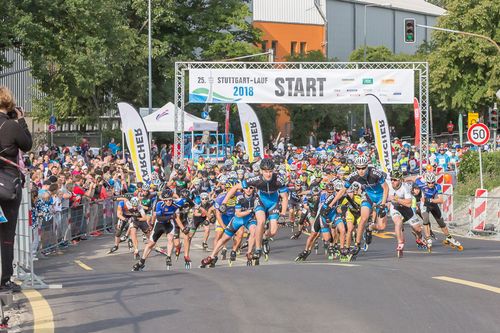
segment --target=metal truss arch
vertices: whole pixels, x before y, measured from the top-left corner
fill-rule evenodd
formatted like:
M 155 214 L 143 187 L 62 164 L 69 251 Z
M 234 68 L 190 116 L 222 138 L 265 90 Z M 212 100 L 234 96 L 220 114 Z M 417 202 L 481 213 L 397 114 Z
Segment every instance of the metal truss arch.
M 175 67 L 175 107 L 174 160 L 176 163 L 181 162 L 183 158 L 184 146 L 183 138 L 184 134 L 184 113 L 180 111 L 185 109 L 185 74 L 191 69 L 302 69 L 322 69 L 326 70 L 333 69 L 410 69 L 414 71 L 418 84 L 418 98 L 420 105 L 421 129 L 420 152 L 420 161 L 422 166 L 422 161 L 428 161 L 429 147 L 429 66 L 427 62 L 176 62 Z

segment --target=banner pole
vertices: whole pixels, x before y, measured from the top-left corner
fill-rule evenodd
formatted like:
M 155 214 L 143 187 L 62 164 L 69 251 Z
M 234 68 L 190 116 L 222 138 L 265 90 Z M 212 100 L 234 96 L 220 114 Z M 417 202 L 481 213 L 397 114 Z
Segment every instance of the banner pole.
M 482 161 L 481 148 L 479 145 L 478 149 L 479 147 L 479 159 L 480 175 L 480 183 L 481 189 L 484 189 L 483 182 L 483 178 Z

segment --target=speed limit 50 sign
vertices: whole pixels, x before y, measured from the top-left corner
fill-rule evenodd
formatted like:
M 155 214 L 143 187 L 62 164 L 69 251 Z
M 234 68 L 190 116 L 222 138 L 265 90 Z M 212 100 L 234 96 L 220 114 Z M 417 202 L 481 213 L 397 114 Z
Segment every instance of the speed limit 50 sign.
M 469 141 L 473 144 L 477 146 L 480 146 L 485 144 L 489 141 L 490 137 L 490 132 L 488 128 L 485 124 L 481 123 L 476 123 L 469 127 L 467 134 L 468 138 Z

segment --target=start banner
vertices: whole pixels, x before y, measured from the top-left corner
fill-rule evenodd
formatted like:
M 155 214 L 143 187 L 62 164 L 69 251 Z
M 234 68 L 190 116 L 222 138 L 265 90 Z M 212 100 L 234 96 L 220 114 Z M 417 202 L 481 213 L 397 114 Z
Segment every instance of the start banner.
M 189 103 L 264 103 L 295 104 L 366 104 L 364 97 L 368 94 L 376 95 L 383 104 L 413 104 L 414 96 L 414 71 L 409 69 L 265 69 L 190 69 L 189 74 Z

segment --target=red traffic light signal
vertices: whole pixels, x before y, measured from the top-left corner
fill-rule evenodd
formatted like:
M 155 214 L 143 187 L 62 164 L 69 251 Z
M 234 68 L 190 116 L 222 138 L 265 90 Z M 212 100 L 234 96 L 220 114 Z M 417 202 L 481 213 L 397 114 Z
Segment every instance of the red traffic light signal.
M 404 42 L 407 43 L 415 43 L 416 37 L 415 31 L 416 26 L 415 19 L 413 18 L 408 18 L 404 20 Z

